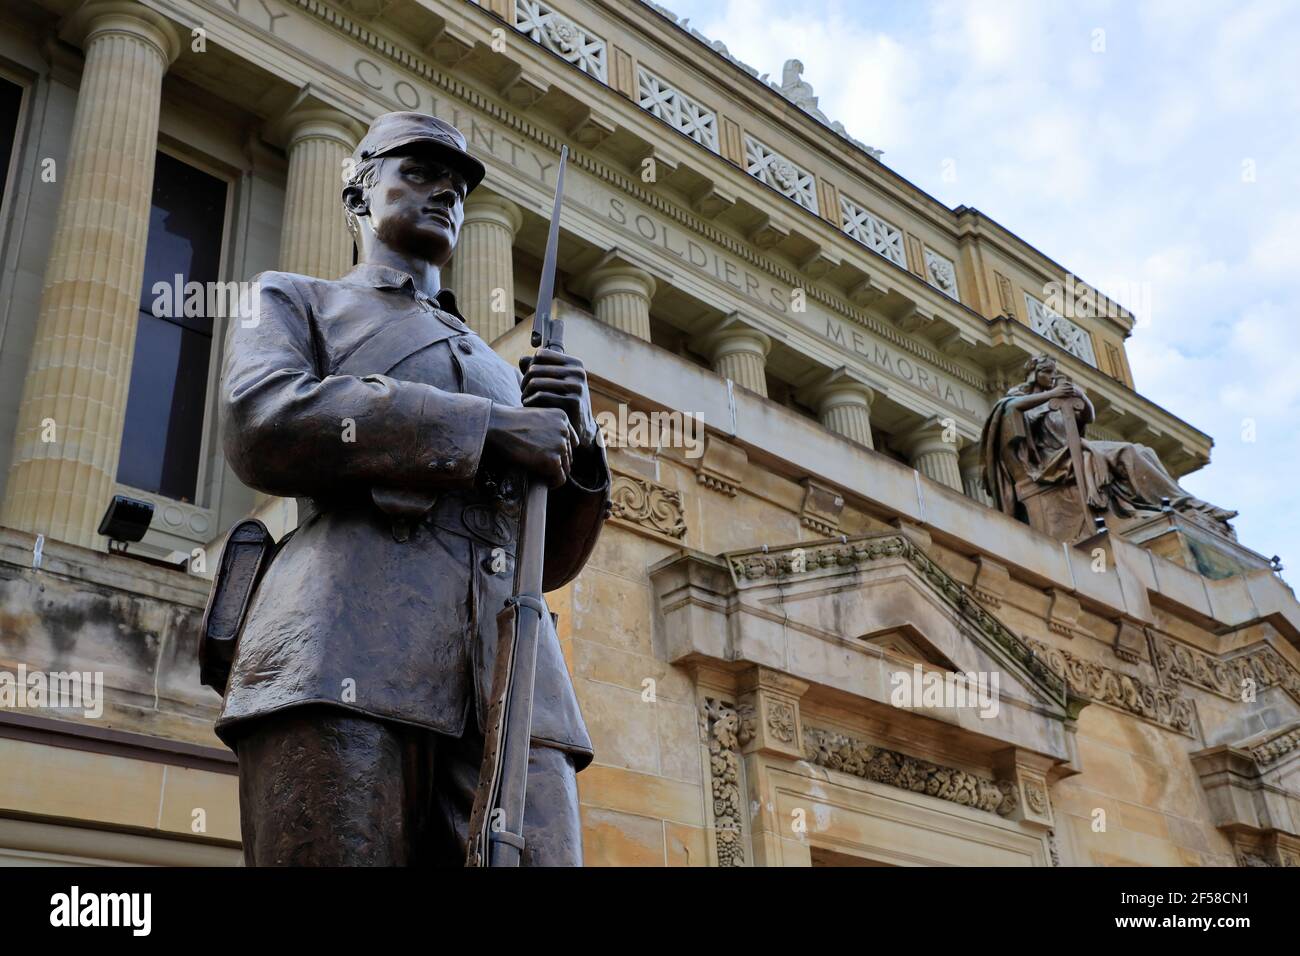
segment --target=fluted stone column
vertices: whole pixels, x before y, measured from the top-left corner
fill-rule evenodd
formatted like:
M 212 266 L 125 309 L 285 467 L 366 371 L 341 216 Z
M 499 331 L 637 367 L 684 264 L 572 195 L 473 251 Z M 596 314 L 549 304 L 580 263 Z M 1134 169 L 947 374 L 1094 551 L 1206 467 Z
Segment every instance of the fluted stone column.
M 943 419 L 931 418 L 904 438 L 903 449 L 913 467 L 927 477 L 960 493 L 964 491 L 959 456 L 962 440 Z
M 766 398 L 767 392 L 765 369 L 767 356 L 771 346 L 771 339 L 760 331 L 744 324 L 741 320 L 732 315 L 706 337 L 706 348 L 715 373 Z
M 966 495 L 974 500 L 991 507 L 992 501 L 988 493 L 984 490 L 982 473 L 984 468 L 980 457 L 978 445 L 972 445 L 962 450 L 959 457 L 963 488 Z
M 321 107 L 294 112 L 287 120 L 289 165 L 282 223 L 279 267 L 282 271 L 329 279 L 339 278 L 352 268 L 353 243 L 341 200 L 344 183 L 344 166 L 364 131 L 356 121 L 337 110 Z
M 500 196 L 484 192 L 480 187 L 467 198 L 464 208 L 464 224 L 452 261 L 448 286 L 456 295 L 458 306 L 470 325 L 489 344 L 515 325 L 514 305 L 513 241 L 523 221 L 522 212 L 516 204 Z
M 656 287 L 655 279 L 647 272 L 629 264 L 615 264 L 599 268 L 590 278 L 591 297 L 597 320 L 646 341 L 650 341 L 650 303 Z
M 828 429 L 869 448 L 874 448 L 871 429 L 871 406 L 876 394 L 872 388 L 844 367 L 832 373 L 805 393 L 807 398 L 817 409 L 821 423 Z
M 3 515 L 3 524 L 87 547 L 104 547 L 96 529 L 115 487 L 136 330 L 151 202 L 163 74 L 180 50 L 180 36 L 166 19 L 140 4 L 117 1 L 84 6 L 71 25 L 71 36 L 81 39 L 85 60 L 64 174 L 64 183 L 19 414 Z

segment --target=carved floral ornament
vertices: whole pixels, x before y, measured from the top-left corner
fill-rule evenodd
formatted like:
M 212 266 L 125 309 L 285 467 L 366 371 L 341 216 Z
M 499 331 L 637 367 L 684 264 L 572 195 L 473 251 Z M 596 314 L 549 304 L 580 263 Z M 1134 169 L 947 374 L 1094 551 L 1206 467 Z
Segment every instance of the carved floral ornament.
M 1013 813 L 1018 805 L 1015 784 L 1009 781 L 997 781 L 962 770 L 925 761 L 826 729 L 807 727 L 803 733 L 807 758 L 814 764 L 869 780 L 1003 816 Z
M 685 539 L 687 529 L 681 492 L 667 488 L 648 479 L 614 472 L 611 485 L 612 516 L 675 539 Z
M 742 744 L 742 722 L 740 713 L 733 704 L 714 698 L 706 698 L 703 707 L 704 729 L 709 751 L 710 773 L 714 832 L 719 867 L 745 866 L 745 855 L 743 838 L 739 748 Z

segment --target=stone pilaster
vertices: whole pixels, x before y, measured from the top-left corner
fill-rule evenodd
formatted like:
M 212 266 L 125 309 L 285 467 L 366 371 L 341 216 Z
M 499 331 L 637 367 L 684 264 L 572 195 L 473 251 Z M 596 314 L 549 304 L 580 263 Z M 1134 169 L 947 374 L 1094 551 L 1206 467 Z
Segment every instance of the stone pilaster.
M 353 243 L 340 195 L 345 182 L 345 165 L 364 131 L 356 120 L 337 110 L 324 105 L 312 104 L 292 111 L 285 121 L 289 165 L 282 225 L 279 267 L 282 271 L 335 280 L 352 268 Z
M 115 486 L 137 323 L 150 211 L 163 75 L 180 50 L 180 35 L 164 17 L 135 2 L 89 3 L 76 14 L 64 35 L 82 44 L 85 60 L 67 160 L 64 184 L 17 425 L 2 523 L 86 547 L 104 547 L 96 531 Z
M 831 431 L 869 448 L 874 448 L 871 430 L 871 409 L 876 393 L 865 380 L 842 366 L 805 389 L 802 397 L 816 407 L 821 423 Z
M 923 475 L 958 492 L 964 492 L 959 456 L 962 439 L 955 431 L 949 420 L 932 417 L 908 434 L 903 441 L 903 450 L 912 466 Z
M 599 321 L 646 341 L 650 341 L 650 302 L 656 287 L 656 281 L 648 272 L 630 264 L 612 263 L 596 270 L 589 278 L 590 296 Z
M 738 385 L 765 397 L 767 393 L 765 369 L 767 356 L 771 346 L 771 340 L 767 335 L 747 324 L 734 312 L 708 333 L 702 341 L 702 345 L 716 373 Z
M 489 344 L 515 325 L 514 305 L 513 240 L 523 222 L 522 212 L 516 204 L 500 196 L 485 192 L 480 188 L 469 196 L 464 207 L 464 224 L 452 262 L 448 286 L 455 293 L 460 310 L 472 328 Z

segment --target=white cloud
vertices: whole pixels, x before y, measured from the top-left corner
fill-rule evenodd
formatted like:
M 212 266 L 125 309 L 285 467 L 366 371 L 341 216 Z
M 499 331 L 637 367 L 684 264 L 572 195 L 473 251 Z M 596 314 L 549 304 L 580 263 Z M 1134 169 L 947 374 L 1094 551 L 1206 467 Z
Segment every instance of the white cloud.
M 1288 0 L 1257 0 L 1229 5 L 1209 0 L 1101 0 L 1051 4 L 1035 0 L 936 0 L 928 4 L 841 4 L 828 0 L 732 0 L 719 6 L 703 0 L 678 0 L 677 13 L 698 9 L 694 23 L 748 62 L 777 76 L 786 58 L 800 57 L 824 111 L 856 137 L 886 150 L 885 163 L 946 203 L 974 205 L 1089 282 L 1149 290 L 1151 309 L 1126 345 L 1138 388 L 1148 398 L 1217 438 L 1212 465 L 1184 482 L 1193 493 L 1242 512 L 1238 525 L 1243 544 L 1267 554 L 1280 553 L 1300 567 L 1300 359 L 1295 358 L 1300 321 L 1300 90 L 1293 51 L 1300 48 L 1300 14 Z M 1242 441 L 1243 419 L 1252 419 L 1258 439 Z M 956 160 L 956 182 L 944 180 L 942 163 Z M 1104 52 L 1094 52 L 1097 30 L 1104 30 Z

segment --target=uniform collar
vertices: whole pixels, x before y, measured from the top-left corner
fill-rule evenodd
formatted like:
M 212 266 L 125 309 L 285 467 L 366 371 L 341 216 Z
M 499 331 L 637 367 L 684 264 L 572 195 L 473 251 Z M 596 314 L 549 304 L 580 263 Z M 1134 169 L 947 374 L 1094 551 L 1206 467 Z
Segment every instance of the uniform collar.
M 407 272 L 388 266 L 370 263 L 361 263 L 354 267 L 342 280 L 350 284 L 363 285 L 378 289 L 390 289 L 405 290 L 418 295 L 413 277 Z M 432 298 L 439 308 L 464 322 L 464 318 L 458 310 L 454 293 L 449 289 L 443 288 Z

